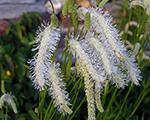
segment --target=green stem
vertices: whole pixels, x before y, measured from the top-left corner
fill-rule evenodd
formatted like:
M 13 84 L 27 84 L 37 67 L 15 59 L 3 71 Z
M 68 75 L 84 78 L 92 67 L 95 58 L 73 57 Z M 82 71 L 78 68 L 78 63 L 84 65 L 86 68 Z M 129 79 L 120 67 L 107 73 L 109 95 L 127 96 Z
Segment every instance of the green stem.
M 62 120 L 63 118 L 63 114 L 61 114 L 61 116 L 59 120 Z
M 42 112 L 40 112 L 40 120 L 42 120 Z
M 54 62 L 58 48 L 58 46 L 59 42 L 58 41 L 55 52 L 52 59 L 53 61 Z M 64 16 L 63 19 L 60 25 L 60 36 L 61 34 L 62 27 L 64 20 Z
M 71 84 L 76 76 L 77 72 L 78 71 L 76 71 L 70 81 L 67 85 L 66 88 L 68 88 Z
M 54 115 L 55 115 L 56 111 L 57 110 L 53 111 L 53 113 L 50 119 L 48 120 L 52 120 Z
M 117 92 L 118 88 L 115 88 L 115 90 L 112 96 L 108 106 L 104 117 L 103 120 L 107 119 L 105 118 L 108 117 L 108 114 L 111 108 L 111 106 L 115 99 L 114 99 Z
M 51 5 L 53 10 L 53 14 L 56 14 L 54 12 L 54 8 L 53 4 L 51 0 L 48 1 L 52 4 Z
M 80 38 L 84 29 L 84 25 L 81 30 L 80 34 L 78 38 L 78 42 Z
M 43 110 L 43 105 L 46 97 L 47 91 L 46 90 L 44 91 L 40 91 L 39 94 L 39 108 Z M 42 110 L 41 112 L 37 114 L 37 120 L 39 120 L 39 116 L 40 116 L 40 120 L 43 118 L 41 118 L 42 116 Z
M 145 86 L 142 92 L 141 93 L 133 106 L 133 108 L 132 112 L 129 117 L 130 118 L 135 112 L 142 101 L 145 96 L 149 91 L 150 89 L 148 91 L 147 89 L 149 86 L 150 80 L 149 78 L 146 84 L 147 85 L 143 85 Z
M 132 10 L 131 8 L 129 16 L 128 23 L 130 23 L 132 14 Z M 124 40 L 127 40 L 128 32 L 129 28 L 128 26 L 127 32 L 126 32 Z
M 46 113 L 44 119 L 45 120 L 46 120 L 48 113 L 50 109 L 53 102 L 52 98 L 46 111 Z
M 145 93 L 144 93 L 142 97 L 132 112 L 129 117 L 129 118 L 132 117 L 135 112 L 139 106 L 146 95 L 146 93 L 147 95 L 149 91 L 150 93 L 150 89 Z
M 39 109 L 40 107 L 40 90 L 39 92 Z M 37 115 L 37 120 L 39 120 L 39 114 L 40 116 L 39 111 Z
M 120 94 L 123 90 L 122 88 L 115 97 L 114 99 L 116 99 Z
M 75 88 L 81 80 L 81 78 L 79 78 L 75 85 L 73 87 L 71 91 L 70 90 L 70 95 L 72 93 Z
M 75 30 L 74 31 L 74 37 L 77 31 L 79 26 L 79 21 L 78 24 Z
M 61 59 L 60 57 L 59 63 L 61 63 L 61 61 L 67 49 L 67 47 L 66 47 L 62 54 Z
M 35 40 L 30 42 L 27 44 L 32 45 L 36 43 L 36 41 Z
M 121 107 L 116 117 L 115 116 L 115 120 L 117 120 L 117 119 L 119 116 L 125 103 L 128 96 L 132 88 L 132 85 L 131 85 L 126 95 Z
M 122 26 L 124 14 L 125 8 L 123 5 L 123 10 L 121 18 L 121 22 L 119 28 L 120 31 Z
M 74 112 L 70 119 L 68 120 L 72 120 L 72 119 L 75 115 L 78 110 L 84 102 L 86 98 L 85 96 L 82 101 Z
M 69 19 L 68 26 L 68 30 L 67 37 L 69 38 L 70 26 L 71 19 L 71 15 L 70 14 L 68 15 Z
M 2 120 L 4 120 L 4 118 L 3 107 L 1 108 Z
M 46 120 L 51 120 L 52 120 L 53 114 L 55 111 L 56 113 L 56 109 L 54 108 L 54 104 L 52 104 L 50 111 Z M 51 118 L 51 119 L 50 119 L 50 118 Z
M 61 33 L 61 32 L 63 24 L 65 17 L 63 17 L 63 19 L 60 25 L 60 35 Z
M 66 60 L 68 56 L 69 52 L 67 51 L 65 55 L 65 57 L 62 67 L 62 73 L 65 73 L 63 72 L 66 64 Z
M 6 111 L 5 120 L 7 120 L 8 110 L 8 103 L 6 101 Z
M 106 86 L 104 89 L 104 95 L 102 97 L 102 106 L 104 106 L 105 105 L 106 97 L 108 93 L 109 86 L 109 82 L 107 80 L 105 84 Z M 97 120 L 98 118 L 101 120 L 102 119 L 103 113 L 99 112 L 97 116 Z M 100 115 L 100 118 L 99 117 Z

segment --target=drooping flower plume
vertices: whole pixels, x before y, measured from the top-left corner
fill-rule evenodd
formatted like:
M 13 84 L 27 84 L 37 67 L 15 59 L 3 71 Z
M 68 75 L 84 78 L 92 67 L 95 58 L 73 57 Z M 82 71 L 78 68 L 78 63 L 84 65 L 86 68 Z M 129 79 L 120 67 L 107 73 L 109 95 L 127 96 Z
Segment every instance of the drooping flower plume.
M 76 54 L 76 58 L 81 60 L 83 62 L 80 64 L 83 64 L 92 78 L 96 81 L 102 82 L 102 84 L 105 80 L 105 75 L 104 77 L 103 73 L 98 73 L 100 72 L 95 69 L 97 65 L 96 63 L 92 65 L 91 62 L 90 58 L 86 52 L 84 51 L 82 46 L 81 45 L 80 41 L 77 41 L 77 39 L 73 39 L 73 35 L 71 38 L 71 39 L 68 40 L 68 45 L 69 51 L 75 56 Z
M 61 69 L 59 68 L 59 64 L 56 64 L 54 63 L 50 65 L 48 69 L 48 74 L 47 78 L 50 83 L 50 87 L 51 86 L 48 90 L 51 96 L 53 97 L 54 101 L 55 107 L 57 107 L 59 112 L 62 113 L 66 114 L 65 113 L 65 112 L 69 114 L 72 114 L 72 110 L 67 106 L 72 104 L 69 103 L 69 99 L 68 97 L 69 95 L 67 91 L 65 91 L 65 83 L 63 81 L 63 75 L 61 75 Z
M 38 32 L 38 35 L 35 40 L 36 40 L 37 45 L 38 44 L 36 48 L 35 48 L 31 50 L 34 51 L 38 50 L 37 54 L 29 61 L 31 67 L 30 76 L 33 81 L 33 83 L 36 89 L 43 90 L 46 85 L 49 85 L 49 83 L 47 79 L 46 78 L 47 74 L 46 76 L 48 70 L 48 66 L 49 66 L 51 62 L 50 59 L 52 58 L 54 51 L 55 53 L 56 47 L 56 46 L 58 43 L 60 35 L 59 32 L 60 30 L 56 28 L 52 28 L 49 24 L 42 24 L 41 27 Z
M 95 113 L 95 104 L 94 100 L 95 102 L 94 97 L 94 84 L 91 80 L 90 78 L 91 78 L 89 74 L 88 73 L 87 69 L 86 68 L 82 63 L 81 59 L 79 59 L 81 58 L 77 59 L 76 63 L 76 67 L 79 73 L 80 72 L 84 78 L 85 89 L 85 93 L 87 98 L 88 115 L 88 120 L 96 120 Z
M 150 0 L 133 0 L 130 4 L 131 7 L 133 7 L 137 5 L 143 7 L 145 10 L 146 8 L 146 14 L 149 15 L 150 15 Z
M 132 80 L 134 84 L 138 85 L 139 84 L 138 81 L 142 79 L 141 78 L 140 75 L 139 77 L 140 71 L 135 62 L 135 58 L 127 51 L 124 45 L 119 36 L 118 31 L 114 26 L 112 23 L 112 18 L 108 13 L 108 12 L 103 13 L 102 9 L 95 8 L 91 8 L 87 9 L 83 7 L 82 7 L 78 9 L 78 16 L 80 20 L 84 20 L 85 15 L 88 11 L 91 15 L 91 27 L 90 31 L 93 31 L 94 29 L 94 33 L 97 37 L 100 43 L 99 42 L 99 46 L 101 43 L 103 47 L 104 45 L 110 52 L 106 52 L 108 53 L 112 52 L 111 53 L 109 56 L 111 55 L 110 60 L 113 59 L 113 60 L 109 62 L 112 63 L 112 67 L 117 66 L 117 73 L 121 74 L 122 77 L 121 78 L 128 80 L 126 81 Z M 108 71 L 107 67 L 110 66 L 109 63 L 105 64 L 104 60 L 107 61 L 109 61 L 108 60 L 104 58 L 103 62 L 106 69 L 106 71 Z M 124 75 L 125 72 L 123 71 L 128 70 L 128 74 Z M 100 54 L 102 55 L 102 50 L 99 50 Z M 115 73 L 113 70 L 113 74 L 116 74 L 116 70 Z M 129 79 L 128 75 L 129 73 L 130 77 Z M 120 72 L 120 67 L 121 69 L 121 71 Z M 114 70 L 113 67 L 112 69 Z M 124 66 L 122 67 L 120 66 Z
M 77 60 L 76 62 L 76 66 L 75 66 L 77 70 L 84 78 L 88 107 L 88 111 L 90 111 L 90 113 L 88 113 L 88 119 L 90 120 L 95 119 L 94 114 L 95 116 L 95 113 L 94 102 L 101 113 L 104 111 L 102 106 L 101 103 L 100 96 L 100 92 L 103 88 L 105 81 L 109 80 L 110 81 L 118 87 L 120 87 L 124 88 L 125 84 L 126 86 L 129 81 L 132 81 L 135 85 L 139 85 L 139 80 L 141 80 L 140 71 L 135 60 L 135 56 L 130 52 L 127 51 L 124 45 L 119 36 L 118 31 L 114 26 L 112 23 L 112 17 L 106 12 L 105 14 L 101 9 L 95 8 L 91 8 L 87 9 L 82 7 L 78 9 L 77 13 L 79 20 L 85 20 L 85 16 L 90 13 L 91 26 L 88 33 L 82 38 L 80 39 L 77 37 L 70 36 L 70 38 L 68 38 L 68 42 L 67 46 L 69 50 Z M 92 84 L 94 85 L 95 83 L 95 100 L 92 94 L 90 93 L 94 94 Z M 89 93 L 88 88 L 92 89 Z M 94 116 L 91 119 L 90 116 Z
M 17 113 L 17 110 L 16 105 L 14 101 L 12 96 L 9 94 L 3 94 L 0 99 L 0 107 L 1 109 L 4 105 L 4 102 L 7 102 L 9 105 L 10 103 L 13 109 L 14 113 Z
M 134 54 L 138 54 L 138 46 L 134 52 L 128 52 L 119 35 L 117 30 L 113 24 L 112 19 L 108 12 L 103 12 L 103 10 L 96 7 L 87 9 L 83 7 L 80 8 L 76 5 L 74 5 L 74 0 L 66 1 L 62 14 L 65 16 L 69 13 L 70 15 L 72 12 L 72 16 L 74 27 L 78 26 L 79 22 L 77 19 L 78 16 L 79 20 L 84 20 L 84 29 L 86 30 L 86 34 L 81 38 L 81 36 L 75 37 L 76 32 L 74 32 L 74 36 L 69 34 L 69 30 L 66 39 L 66 49 L 64 49 L 69 51 L 68 57 L 71 52 L 76 59 L 75 67 L 79 75 L 83 76 L 85 88 L 85 94 L 87 99 L 88 113 L 88 120 L 96 120 L 95 113 L 95 106 L 101 112 L 105 111 L 104 110 L 101 103 L 101 95 L 102 91 L 105 86 L 105 82 L 109 81 L 114 84 L 119 88 L 124 88 L 130 81 L 137 85 L 139 84 L 139 80 L 141 80 L 140 71 L 136 62 Z M 42 24 L 40 31 L 36 39 L 37 47 L 32 50 L 34 51 L 38 50 L 37 54 L 29 62 L 31 66 L 30 76 L 33 81 L 34 87 L 40 90 L 44 90 L 47 86 L 49 93 L 52 97 L 54 101 L 55 107 L 57 107 L 59 112 L 65 114 L 65 113 L 72 114 L 72 111 L 69 107 L 70 103 L 69 95 L 65 88 L 65 84 L 63 81 L 63 77 L 60 65 L 52 61 L 52 58 L 58 44 L 60 35 L 60 30 L 56 28 L 58 23 L 58 19 L 54 13 L 50 18 L 53 19 L 51 25 L 47 24 L 46 26 Z M 105 0 L 101 3 L 103 7 L 103 3 L 108 2 Z M 68 79 L 71 77 L 69 75 Z
M 72 104 L 69 103 L 69 99 L 68 97 L 69 95 L 67 91 L 65 91 L 65 84 L 63 81 L 63 75 L 61 75 L 61 69 L 59 68 L 59 64 L 54 64 L 52 58 L 57 46 L 60 39 L 60 29 L 58 29 L 56 28 L 58 24 L 58 19 L 55 14 L 52 14 L 51 17 L 51 24 L 45 24 L 47 25 L 42 24 L 37 36 L 36 41 L 38 45 L 37 47 L 33 49 L 33 51 L 38 50 L 37 54 L 30 60 L 31 69 L 30 73 L 32 74 L 30 76 L 36 89 L 43 90 L 48 89 L 49 93 L 52 97 L 54 100 L 55 107 L 57 107 L 59 112 L 65 114 L 65 113 L 72 114 L 72 110 L 67 106 Z

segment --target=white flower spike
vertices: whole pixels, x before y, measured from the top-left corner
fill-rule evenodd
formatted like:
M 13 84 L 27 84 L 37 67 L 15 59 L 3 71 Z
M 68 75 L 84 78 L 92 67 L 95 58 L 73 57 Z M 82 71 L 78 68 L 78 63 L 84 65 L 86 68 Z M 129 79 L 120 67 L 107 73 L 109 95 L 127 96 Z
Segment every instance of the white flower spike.
M 17 110 L 15 102 L 13 101 L 13 97 L 9 94 L 3 94 L 0 99 L 0 107 L 1 109 L 3 105 L 4 107 L 4 102 L 8 102 L 9 105 L 10 103 L 13 109 L 14 113 L 17 113 Z
M 55 107 L 57 107 L 59 112 L 65 114 L 65 112 L 69 114 L 72 114 L 72 110 L 67 106 L 72 104 L 69 103 L 69 99 L 70 100 L 68 97 L 69 95 L 67 91 L 65 91 L 65 83 L 63 81 L 63 76 L 61 74 L 61 69 L 59 68 L 59 64 L 54 64 L 56 63 L 52 64 L 51 64 L 48 69 L 48 73 L 47 78 L 48 79 L 51 86 L 48 90 L 52 97 L 53 97 L 54 101 Z
M 150 16 L 150 0 L 133 0 L 130 4 L 131 7 L 133 7 L 137 5 L 143 7 L 145 10 L 146 8 L 146 14 Z
M 88 55 L 84 50 L 81 45 L 81 42 L 77 41 L 77 39 L 73 39 L 73 35 L 68 41 L 68 45 L 69 51 L 75 56 L 76 54 L 76 58 L 81 60 L 83 65 L 85 66 L 90 75 L 93 79 L 93 80 L 98 81 L 103 83 L 105 80 L 105 76 L 102 75 L 102 72 L 100 75 L 99 73 L 94 67 L 91 63 L 91 61 Z
M 87 102 L 88 114 L 88 120 L 96 120 L 95 110 L 95 106 L 94 93 L 94 85 L 90 78 L 91 78 L 86 68 L 82 63 L 82 60 L 81 59 L 77 59 L 76 64 L 77 71 L 81 73 L 84 78 L 85 89 L 85 93 L 87 98 Z
M 34 51 L 38 50 L 38 53 L 29 61 L 31 68 L 30 73 L 30 77 L 33 81 L 33 83 L 36 89 L 43 90 L 44 90 L 44 88 L 47 84 L 49 87 L 49 83 L 47 79 L 46 81 L 46 75 L 48 70 L 48 66 L 49 66 L 51 62 L 50 59 L 52 58 L 54 51 L 55 53 L 57 43 L 58 43 L 60 35 L 59 33 L 60 29 L 54 28 L 52 28 L 49 24 L 43 25 L 45 24 L 42 24 L 40 30 L 39 28 L 38 36 L 36 38 L 36 43 L 39 45 L 35 48 L 31 50 Z
M 114 63 L 111 65 L 115 68 L 114 66 L 116 66 L 120 69 L 116 69 L 115 72 L 113 71 L 112 77 L 116 79 L 113 79 L 116 81 L 117 85 L 120 83 L 122 83 L 123 84 L 118 86 L 120 87 L 124 87 L 123 86 L 125 83 L 122 81 L 129 81 L 129 76 L 123 72 L 127 69 L 132 81 L 137 85 L 138 85 L 138 81 L 142 79 L 141 78 L 140 75 L 139 77 L 140 71 L 135 62 L 135 58 L 131 56 L 127 50 L 126 49 L 123 43 L 120 39 L 118 32 L 118 31 L 112 24 L 112 18 L 108 13 L 108 12 L 103 13 L 102 9 L 95 8 L 91 8 L 87 9 L 82 7 L 80 8 L 79 8 L 77 13 L 80 20 L 84 20 L 84 19 L 86 12 L 89 12 L 91 15 L 91 27 L 90 31 L 93 31 L 94 29 L 96 35 L 98 36 L 99 41 L 102 45 L 103 46 L 111 51 L 116 51 L 115 52 L 115 54 L 112 52 L 112 56 L 109 58 L 114 59 Z M 98 48 L 95 42 L 91 42 L 89 43 L 96 48 L 99 52 L 102 58 L 103 63 L 108 74 L 112 73 L 112 69 L 108 69 L 111 68 L 110 62 L 111 64 L 112 62 L 111 60 L 111 63 L 107 57 L 103 55 L 107 53 L 106 52 L 104 53 L 104 48 L 102 51 L 102 48 L 103 47 Z M 116 78 L 115 74 L 120 74 L 120 77 L 117 77 L 117 79 Z M 97 49 L 99 49 L 101 48 L 101 50 L 99 50 Z M 124 66 L 125 68 L 121 67 Z M 120 81 L 117 81 L 115 80 L 119 80 Z M 107 47 L 111 46 L 110 47 L 110 48 Z M 98 45 L 100 45 L 99 43 Z M 111 49 L 113 50 L 110 50 Z

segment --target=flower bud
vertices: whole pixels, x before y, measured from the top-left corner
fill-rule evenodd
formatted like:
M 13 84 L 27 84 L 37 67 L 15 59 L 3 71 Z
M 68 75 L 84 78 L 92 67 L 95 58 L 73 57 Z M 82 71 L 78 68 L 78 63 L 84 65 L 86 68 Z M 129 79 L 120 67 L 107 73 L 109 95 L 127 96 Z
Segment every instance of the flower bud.
M 5 88 L 4 80 L 2 80 L 1 83 L 1 91 L 4 95 L 6 93 Z
M 140 43 L 136 43 L 135 46 L 135 47 L 133 51 L 132 56 L 136 56 L 138 54 L 140 47 Z
M 90 13 L 88 11 L 85 16 L 84 25 L 86 30 L 89 30 L 90 28 L 91 21 L 90 17 Z
M 50 26 L 53 28 L 57 27 L 58 23 L 58 19 L 56 15 L 54 14 L 52 14 L 50 18 L 51 18 L 51 22 Z
M 101 8 L 110 0 L 102 0 L 99 5 L 99 8 Z
M 34 111 L 36 112 L 34 113 L 38 113 L 42 111 L 40 107 L 36 107 Z
M 73 9 L 72 16 L 73 25 L 76 26 L 77 26 L 78 22 L 77 15 L 77 11 L 76 13 L 78 6 L 79 5 L 75 4 Z
M 63 106 L 64 111 L 69 114 L 72 114 L 73 112 L 65 103 Z
M 72 13 L 74 4 L 74 0 L 69 0 L 68 3 L 68 12 L 71 13 Z
M 68 13 L 68 0 L 66 0 L 63 8 L 62 11 L 63 16 L 66 16 Z
M 146 14 L 150 16 L 150 7 L 148 7 L 146 11 Z

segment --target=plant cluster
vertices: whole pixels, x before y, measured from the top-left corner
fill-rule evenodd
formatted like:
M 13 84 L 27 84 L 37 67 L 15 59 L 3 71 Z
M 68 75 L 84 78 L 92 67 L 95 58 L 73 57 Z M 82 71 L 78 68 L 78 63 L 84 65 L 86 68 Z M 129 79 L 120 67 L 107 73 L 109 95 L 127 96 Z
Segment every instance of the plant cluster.
M 149 28 L 150 24 L 148 15 L 149 3 L 148 1 L 132 1 L 130 5 L 139 5 L 143 7 L 140 3 L 146 6 L 145 10 L 137 9 L 129 9 L 127 1 L 123 0 L 124 5 L 120 5 L 121 9 L 117 12 L 126 13 L 125 20 L 124 18 L 124 14 L 122 14 L 119 28 L 114 24 L 113 19 L 109 12 L 104 10 L 103 7 L 109 0 L 96 1 L 98 6 L 88 8 L 80 7 L 74 3 L 74 0 L 66 0 L 62 10 L 63 18 L 60 25 L 58 25 L 58 19 L 54 12 L 54 7 L 52 1 L 50 0 L 49 1 L 53 9 L 53 13 L 50 17 L 52 22 L 43 22 L 36 33 L 37 35 L 33 41 L 34 31 L 29 31 L 37 28 L 35 23 L 35 28 L 30 28 L 34 26 L 34 25 L 29 17 L 25 13 L 23 16 L 26 22 L 17 22 L 18 26 L 16 27 L 9 27 L 2 38 L 0 51 L 2 54 L 0 58 L 4 62 L 0 63 L 1 73 L 1 90 L 3 93 L 0 100 L 0 106 L 2 109 L 2 119 L 4 119 L 3 110 L 4 100 L 6 103 L 6 112 L 5 119 L 7 119 L 8 105 L 7 103 L 10 103 L 15 113 L 23 113 L 15 107 L 21 106 L 22 108 L 23 104 L 31 117 L 27 117 L 27 113 L 16 116 L 13 118 L 22 120 L 26 119 L 41 120 L 58 119 L 62 120 L 83 119 L 93 120 L 106 119 L 114 120 L 126 118 L 127 119 L 149 119 L 145 117 L 147 107 L 140 106 L 140 104 L 147 105 L 150 101 L 148 95 L 150 91 L 149 85 L 150 83 L 150 77 L 146 74 L 149 72 L 147 68 L 149 63 L 150 57 L 145 54 L 144 51 L 146 46 L 149 41 Z M 59 62 L 56 62 L 55 59 L 61 35 L 63 22 L 65 18 L 69 18 L 68 25 L 68 32 L 65 38 L 65 47 Z M 13 102 L 13 97 L 5 92 L 10 91 L 17 97 L 18 101 Z M 143 115 L 138 115 L 139 111 L 138 107 L 145 109 Z M 18 90 L 16 94 L 11 88 L 10 90 L 12 84 L 14 84 Z M 37 20 L 37 17 L 40 18 L 36 13 L 29 13 L 34 16 L 33 19 Z M 74 25 L 74 31 L 70 33 L 70 24 Z M 31 80 L 25 87 L 24 85 L 29 76 Z M 39 90 L 39 103 L 34 104 L 33 101 L 37 102 L 38 94 Z M 84 22 L 81 30 L 78 29 L 82 22 Z M 28 52 L 33 44 L 32 53 Z M 6 83 L 9 78 L 11 80 L 11 84 Z M 17 38 L 12 43 L 11 38 Z M 26 24 L 28 28 L 24 28 L 23 24 Z M 64 61 L 62 65 L 60 63 L 64 57 Z M 35 90 L 31 88 L 31 82 L 35 89 Z M 72 58 L 75 58 L 75 63 L 73 63 Z M 12 36 L 8 35 L 11 30 Z M 135 25 L 136 29 L 130 27 Z M 24 93 L 21 92 L 22 88 L 23 86 Z M 144 19 L 140 19 L 142 14 Z M 30 67 L 26 64 L 27 60 Z M 4 42 L 5 38 L 8 42 Z M 25 50 L 27 54 L 23 54 Z M 62 117 L 58 117 L 60 113 Z M 9 61 L 5 58 L 10 58 Z M 28 101 L 30 102 L 23 103 L 23 102 Z

